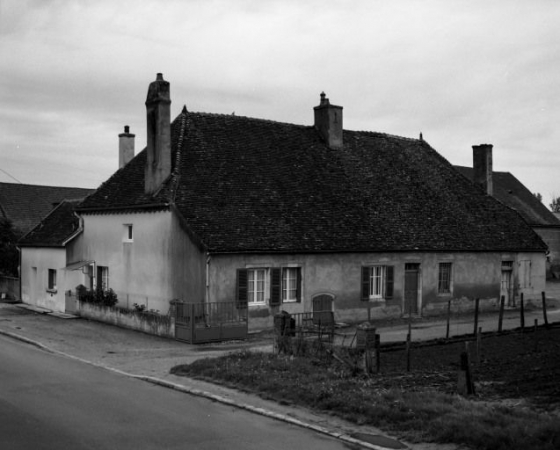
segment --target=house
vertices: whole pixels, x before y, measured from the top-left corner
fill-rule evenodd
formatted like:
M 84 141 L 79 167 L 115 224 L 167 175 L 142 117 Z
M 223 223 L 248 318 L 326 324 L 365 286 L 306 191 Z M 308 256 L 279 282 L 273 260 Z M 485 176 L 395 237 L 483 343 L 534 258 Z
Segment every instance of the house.
M 547 245 L 517 213 L 476 187 L 422 139 L 412 139 L 375 132 L 343 130 L 343 107 L 332 105 L 323 93 L 313 112 L 314 124 L 306 126 L 238 116 L 191 112 L 185 109 L 171 122 L 170 84 L 160 75 L 150 84 L 146 102 L 147 148 L 133 156 L 134 136 L 126 129 L 119 137 L 120 169 L 77 207 L 83 229 L 72 241 L 72 257 L 65 264 L 90 264 L 96 268 L 84 274 L 93 280 L 101 274 L 119 297 L 119 306 L 131 308 L 134 303 L 166 314 L 173 299 L 195 302 L 237 302 L 239 308 L 249 308 L 250 327 L 271 325 L 274 314 L 281 310 L 296 312 L 332 307 L 337 320 L 347 321 L 389 316 L 438 314 L 451 300 L 454 308 L 470 307 L 476 297 L 493 306 L 504 289 L 511 294 L 537 298 L 544 289 Z M 509 286 L 502 285 L 503 273 L 510 273 Z
M 65 199 L 82 199 L 94 191 L 93 189 L 36 185 L 16 183 L 8 183 L 0 182 L 0 216 L 10 220 L 17 231 L 20 237 L 36 225 L 59 203 Z
M 69 262 L 74 260 L 72 249 L 76 239 L 82 232 L 81 220 L 74 211 L 80 200 L 61 202 L 36 226 L 23 237 L 18 243 L 21 254 L 21 277 L 22 281 L 21 298 L 23 302 L 48 309 L 61 312 L 73 310 L 73 305 L 66 305 L 65 292 L 94 278 L 89 276 L 88 271 L 93 269 L 93 262 L 81 264 L 69 265 Z M 87 278 L 81 271 L 82 267 L 86 270 Z
M 455 166 L 458 171 L 470 180 L 480 184 L 488 195 L 492 196 L 501 203 L 517 212 L 526 222 L 542 239 L 548 247 L 547 262 L 547 277 L 551 276 L 553 271 L 560 274 L 560 220 L 528 189 L 511 173 L 494 171 L 492 165 L 493 153 L 493 145 L 486 144 L 473 147 L 473 167 Z

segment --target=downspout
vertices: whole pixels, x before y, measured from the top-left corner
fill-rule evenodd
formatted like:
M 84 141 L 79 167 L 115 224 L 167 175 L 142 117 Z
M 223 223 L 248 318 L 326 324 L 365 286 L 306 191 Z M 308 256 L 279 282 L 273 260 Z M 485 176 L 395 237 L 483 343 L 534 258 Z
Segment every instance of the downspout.
M 210 286 L 209 279 L 209 275 L 210 267 L 211 257 L 210 253 L 207 253 L 205 272 L 205 303 L 209 303 L 210 298 L 210 294 L 209 290 Z

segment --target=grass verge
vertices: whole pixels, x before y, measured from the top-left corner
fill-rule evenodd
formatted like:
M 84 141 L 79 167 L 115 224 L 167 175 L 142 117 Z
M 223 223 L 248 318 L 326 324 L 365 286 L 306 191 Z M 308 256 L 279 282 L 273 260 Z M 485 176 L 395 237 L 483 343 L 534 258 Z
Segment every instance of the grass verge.
M 353 376 L 345 367 L 334 362 L 308 358 L 298 358 L 248 351 L 243 351 L 223 357 L 199 360 L 192 364 L 174 367 L 171 372 L 176 375 L 206 379 L 253 392 L 280 402 L 298 405 L 333 414 L 358 424 L 370 424 L 412 442 L 453 443 L 484 450 L 525 450 L 531 448 L 551 450 L 560 448 L 560 426 L 558 418 L 531 410 L 486 403 L 428 389 L 406 390 L 377 383 L 379 376 Z

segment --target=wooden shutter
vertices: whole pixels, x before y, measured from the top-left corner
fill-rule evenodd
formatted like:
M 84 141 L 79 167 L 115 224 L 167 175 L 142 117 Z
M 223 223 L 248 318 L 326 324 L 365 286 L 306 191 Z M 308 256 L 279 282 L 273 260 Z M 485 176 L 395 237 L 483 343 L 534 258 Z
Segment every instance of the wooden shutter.
M 363 301 L 369 301 L 370 291 L 370 267 L 364 266 L 362 268 L 361 286 L 362 284 L 361 299 Z
M 297 268 L 296 271 L 296 301 L 301 303 L 302 299 L 302 279 L 301 268 Z
M 281 281 L 282 283 L 281 268 L 270 268 L 270 306 L 278 306 L 281 302 L 281 294 L 282 290 Z
M 385 298 L 388 299 L 393 298 L 394 284 L 394 267 L 392 266 L 386 266 L 385 271 L 386 271 L 385 275 Z
M 247 308 L 248 302 L 248 269 L 238 269 L 237 272 L 236 300 L 238 308 Z

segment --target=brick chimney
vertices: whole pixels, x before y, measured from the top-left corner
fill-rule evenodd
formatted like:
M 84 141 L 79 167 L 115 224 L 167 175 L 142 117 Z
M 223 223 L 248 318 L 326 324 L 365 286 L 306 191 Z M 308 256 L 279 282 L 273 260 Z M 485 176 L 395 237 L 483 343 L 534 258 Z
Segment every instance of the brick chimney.
M 324 92 L 320 95 L 321 97 L 320 104 L 314 108 L 314 125 L 329 147 L 334 148 L 343 148 L 343 122 L 342 107 L 333 105 L 331 105 L 328 98 L 327 99 Z
M 125 166 L 134 158 L 135 144 L 135 135 L 129 132 L 129 127 L 127 124 L 124 128 L 124 133 L 119 134 L 119 168 L 123 168 Z
M 150 194 L 155 193 L 170 174 L 172 168 L 171 145 L 170 108 L 171 101 L 170 98 L 170 83 L 164 80 L 162 74 L 158 73 L 155 81 L 150 84 L 149 87 L 146 101 L 147 123 L 147 157 L 145 171 L 145 193 Z
M 482 185 L 488 195 L 493 195 L 493 178 L 492 153 L 493 145 L 487 144 L 473 145 L 473 181 Z

